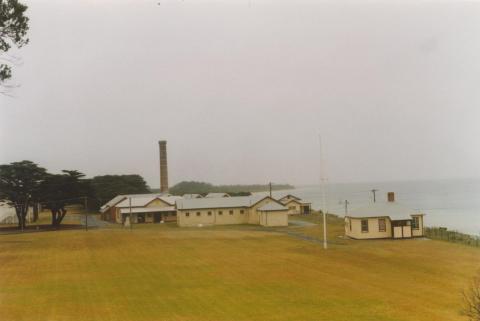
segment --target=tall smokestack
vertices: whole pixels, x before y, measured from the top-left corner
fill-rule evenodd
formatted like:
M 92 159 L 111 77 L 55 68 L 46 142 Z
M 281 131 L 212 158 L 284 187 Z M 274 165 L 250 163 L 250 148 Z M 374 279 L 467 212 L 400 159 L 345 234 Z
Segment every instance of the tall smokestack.
M 159 141 L 159 145 L 160 167 L 160 193 L 164 193 L 168 192 L 169 187 L 168 186 L 168 175 L 167 154 L 167 150 L 166 146 L 167 142 L 165 141 Z

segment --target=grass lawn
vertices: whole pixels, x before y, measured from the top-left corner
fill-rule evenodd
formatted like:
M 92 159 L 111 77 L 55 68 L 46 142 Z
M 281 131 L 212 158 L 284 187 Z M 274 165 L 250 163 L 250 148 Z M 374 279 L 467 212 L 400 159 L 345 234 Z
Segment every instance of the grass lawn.
M 331 219 L 329 236 L 334 244 L 325 252 L 320 244 L 285 234 L 286 230 L 311 236 L 320 236 L 321 226 L 280 229 L 276 232 L 248 226 L 237 226 L 206 228 L 177 228 L 170 224 L 160 225 L 135 225 L 131 232 L 118 227 L 85 231 L 77 230 L 8 235 L 0 235 L 0 321 L 30 320 L 67 321 L 71 320 L 100 321 L 175 320 L 343 320 L 347 321 L 360 320 L 465 320 L 459 313 L 461 305 L 461 292 L 480 265 L 480 249 L 439 241 L 422 240 L 378 241 L 358 241 L 344 240 L 337 237 L 343 230 L 341 222 Z

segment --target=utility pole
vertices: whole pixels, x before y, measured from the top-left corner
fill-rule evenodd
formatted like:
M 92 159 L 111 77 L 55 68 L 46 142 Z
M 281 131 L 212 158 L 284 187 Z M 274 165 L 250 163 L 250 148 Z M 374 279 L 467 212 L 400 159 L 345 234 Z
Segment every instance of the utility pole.
M 86 196 L 82 197 L 84 198 L 84 202 L 85 224 L 85 231 L 88 231 L 88 223 L 87 206 L 87 198 Z
M 272 197 L 272 184 L 270 181 L 269 186 L 269 193 L 271 199 Z
M 379 190 L 377 189 L 372 189 L 371 191 L 373 194 L 373 200 L 375 204 L 376 201 L 376 192 Z
M 132 223 L 133 225 L 132 218 L 132 210 L 131 201 L 131 197 L 129 197 L 129 208 L 130 216 L 129 214 L 130 226 L 130 230 L 132 230 Z
M 348 205 L 351 203 L 347 200 L 343 201 L 345 202 L 345 216 L 349 215 L 348 214 Z

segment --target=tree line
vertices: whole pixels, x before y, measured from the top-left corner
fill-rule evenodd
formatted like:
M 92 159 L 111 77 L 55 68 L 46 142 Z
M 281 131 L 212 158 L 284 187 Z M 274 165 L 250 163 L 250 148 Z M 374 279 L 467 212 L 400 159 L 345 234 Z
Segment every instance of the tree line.
M 254 192 L 261 192 L 269 190 L 269 185 L 256 184 L 244 185 L 214 185 L 210 183 L 193 181 L 182 181 L 169 189 L 169 192 L 174 195 L 195 194 L 200 194 L 204 195 L 209 193 L 220 192 L 228 193 L 232 195 L 247 195 Z M 272 184 L 272 190 L 278 190 L 293 189 L 294 187 L 288 184 Z
M 51 211 L 51 225 L 56 227 L 60 225 L 67 213 L 69 205 L 81 204 L 93 210 L 98 209 L 101 205 L 119 194 L 150 193 L 149 187 L 140 175 L 110 175 L 96 176 L 90 179 L 86 178 L 84 174 L 76 170 L 63 170 L 58 174 L 49 173 L 46 169 L 28 160 L 13 163 L 0 165 L 0 200 L 14 207 L 18 222 L 19 229 L 26 228 L 26 219 L 29 209 L 33 207 L 33 218 L 35 222 L 38 218 L 38 207 Z

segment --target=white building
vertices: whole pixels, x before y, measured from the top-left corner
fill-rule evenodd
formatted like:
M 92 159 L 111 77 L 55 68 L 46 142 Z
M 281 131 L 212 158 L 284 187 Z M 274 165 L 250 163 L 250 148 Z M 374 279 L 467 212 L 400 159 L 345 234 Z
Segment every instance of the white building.
M 0 202 L 0 224 L 18 224 L 18 218 L 16 214 L 16 211 L 14 207 L 5 202 Z M 33 208 L 29 207 L 26 218 L 26 222 L 29 223 L 33 222 Z
M 354 239 L 408 238 L 424 236 L 424 214 L 395 202 L 394 193 L 388 193 L 388 202 L 375 202 L 367 206 L 352 210 L 345 217 L 345 235 Z
M 177 200 L 176 204 L 177 212 L 177 225 L 182 226 L 224 225 L 239 224 L 252 224 L 268 226 L 288 226 L 288 208 L 284 206 L 276 200 L 268 196 L 257 196 L 246 196 L 211 198 L 189 199 L 185 199 Z
M 103 220 L 106 220 L 111 222 L 122 223 L 125 221 L 126 217 L 131 215 L 131 223 L 158 223 L 168 221 L 175 221 L 176 217 L 175 200 L 182 198 L 179 196 L 174 196 L 167 194 L 131 194 L 129 195 L 119 195 L 101 207 L 100 211 Z

